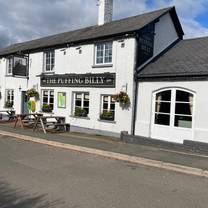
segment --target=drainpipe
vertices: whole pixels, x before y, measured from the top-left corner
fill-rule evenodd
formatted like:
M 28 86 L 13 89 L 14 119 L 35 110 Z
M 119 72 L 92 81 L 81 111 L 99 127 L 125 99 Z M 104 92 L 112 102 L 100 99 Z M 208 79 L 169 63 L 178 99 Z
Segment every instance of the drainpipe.
M 132 121 L 131 128 L 131 135 L 135 135 L 136 118 L 137 111 L 137 107 L 138 93 L 138 85 L 137 74 L 138 58 L 138 49 L 137 34 L 135 38 L 136 39 L 135 56 L 136 61 L 135 59 L 134 75 L 134 77 L 133 84 L 134 82 L 133 98 L 134 98 L 133 103 Z

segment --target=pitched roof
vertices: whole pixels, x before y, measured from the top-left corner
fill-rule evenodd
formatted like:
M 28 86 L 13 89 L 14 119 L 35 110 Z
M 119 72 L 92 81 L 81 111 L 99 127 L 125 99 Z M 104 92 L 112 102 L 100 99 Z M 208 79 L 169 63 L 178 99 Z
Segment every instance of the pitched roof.
M 208 37 L 199 38 L 193 39 L 182 40 L 175 45 L 167 51 L 162 54 L 152 61 L 138 73 L 138 79 L 159 79 L 167 77 L 168 78 L 194 76 L 201 76 L 208 75 Z
M 183 35 L 183 31 L 180 24 L 176 14 L 175 7 L 166 8 L 151 12 L 140 15 L 127 18 L 110 22 L 103 25 L 98 27 L 98 25 L 72 31 L 54 35 L 38 39 L 12 45 L 2 49 L 0 49 L 0 56 L 7 55 L 21 51 L 24 52 L 50 47 L 62 45 L 66 44 L 79 43 L 87 41 L 119 35 L 123 35 L 127 33 L 132 33 L 140 29 L 146 25 L 157 19 L 168 12 L 170 12 L 172 17 L 175 21 L 177 31 L 181 35 Z
M 165 77 L 170 78 L 176 77 L 199 76 L 204 76 L 204 75 L 208 76 L 208 37 L 203 37 L 201 38 L 182 40 L 175 45 L 167 51 L 160 55 L 152 61 L 138 73 L 138 79 L 160 79 Z

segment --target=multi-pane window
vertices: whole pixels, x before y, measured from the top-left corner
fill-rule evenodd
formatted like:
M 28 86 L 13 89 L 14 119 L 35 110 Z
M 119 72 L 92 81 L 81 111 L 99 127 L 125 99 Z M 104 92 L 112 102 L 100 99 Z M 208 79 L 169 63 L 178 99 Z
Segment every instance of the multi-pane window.
M 115 100 L 113 96 L 109 95 L 104 95 L 100 98 L 102 99 L 101 102 L 101 110 L 100 119 L 105 120 L 112 120 L 112 122 L 115 118 Z
M 13 58 L 8 58 L 7 61 L 7 75 L 11 75 L 12 74 L 13 64 Z
M 170 125 L 170 121 L 171 105 L 171 90 L 167 90 L 156 94 L 155 111 L 155 124 L 164 125 L 169 126 Z
M 80 117 L 87 117 L 89 113 L 89 93 L 83 92 L 85 93 L 77 92 L 79 93 L 74 93 L 74 115 Z
M 105 64 L 112 63 L 112 42 L 107 42 L 105 43 L 100 43 L 96 45 L 96 64 Z
M 13 107 L 14 103 L 14 90 L 9 89 L 7 90 L 6 91 L 6 95 L 5 99 L 6 103 L 5 101 L 5 107 Z
M 49 106 L 49 107 L 52 111 L 54 108 L 54 91 L 52 90 L 43 90 L 42 93 L 42 103 L 43 107 L 45 105 Z
M 50 72 L 54 71 L 55 59 L 55 51 L 53 50 L 49 51 L 46 51 L 44 54 L 45 65 L 44 68 L 45 72 Z
M 192 128 L 192 124 L 193 106 L 193 94 L 184 91 L 178 90 L 176 90 L 175 108 L 174 122 L 174 126 L 177 127 Z
M 173 90 L 167 90 L 160 92 L 156 94 L 155 105 L 155 124 L 185 128 L 192 128 L 193 110 L 193 100 L 194 96 L 193 94 L 186 91 L 175 89 L 171 89 Z

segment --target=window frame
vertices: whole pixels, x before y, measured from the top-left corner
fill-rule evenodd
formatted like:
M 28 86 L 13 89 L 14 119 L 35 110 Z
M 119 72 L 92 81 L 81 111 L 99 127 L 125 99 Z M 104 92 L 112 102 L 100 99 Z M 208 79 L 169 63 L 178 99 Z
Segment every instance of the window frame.
M 113 97 L 113 95 L 109 94 L 105 94 L 101 95 L 101 102 L 100 111 L 100 115 L 104 112 L 105 108 L 104 110 L 104 97 L 108 97 L 108 107 L 107 111 L 109 112 L 109 111 L 113 112 L 113 116 L 115 118 L 111 121 L 115 121 L 116 106 L 116 101 L 114 102 L 114 106 L 115 106 L 114 110 L 111 110 L 111 108 L 112 100 L 111 100 Z M 105 119 L 100 119 L 103 120 L 105 121 Z
M 44 51 L 43 56 L 43 61 L 44 59 L 43 63 L 44 63 L 43 69 L 44 73 L 53 73 L 55 70 L 55 50 L 51 49 L 52 50 L 48 50 Z M 49 54 L 49 62 L 47 65 L 47 58 L 48 60 L 47 54 Z M 49 65 L 49 70 L 47 70 L 47 66 Z M 53 57 L 52 55 L 53 53 Z M 53 59 L 53 63 L 52 61 Z
M 42 104 L 41 109 L 43 105 L 44 104 L 48 104 L 50 106 L 51 105 L 50 100 L 51 97 L 50 92 L 53 92 L 53 105 L 52 112 L 54 110 L 55 104 L 55 91 L 52 89 L 42 89 L 41 92 L 41 106 Z M 48 93 L 47 103 L 43 102 L 44 96 L 44 91 L 47 91 Z
M 95 54 L 94 58 L 95 56 L 94 64 L 98 66 L 102 65 L 106 65 L 114 63 L 113 62 L 113 41 L 107 41 L 105 42 L 99 42 L 95 44 Z M 106 46 L 107 44 L 111 44 L 111 60 L 110 62 L 106 62 L 105 59 L 107 57 L 106 54 Z M 103 46 L 103 50 L 101 51 L 103 51 L 102 58 L 102 63 L 98 63 L 97 61 L 98 55 L 98 47 L 99 45 Z M 110 57 L 109 55 L 108 57 Z
M 14 58 L 12 57 L 8 57 L 7 60 L 7 66 L 6 71 L 6 75 L 13 75 L 13 70 L 14 62 Z M 10 71 L 11 69 L 11 73 Z
M 176 88 L 172 87 L 174 88 L 166 88 L 156 91 L 153 93 L 152 112 L 152 124 L 158 126 L 160 126 L 166 128 L 180 129 L 189 130 L 193 130 L 195 121 L 195 105 L 196 93 L 187 89 L 181 88 Z M 155 116 L 156 112 L 155 107 L 156 101 L 157 103 L 156 96 L 157 94 L 162 92 L 169 91 L 167 90 L 171 90 L 170 110 L 170 114 L 166 113 L 159 113 L 161 114 L 170 115 L 170 121 L 169 125 L 156 124 L 155 121 Z M 185 103 L 192 104 L 192 115 L 180 114 L 176 114 L 176 104 L 179 103 Z M 176 116 L 181 116 L 190 117 L 192 118 L 191 127 L 185 127 L 175 126 Z M 188 93 L 191 95 L 192 95 L 192 102 L 186 102 L 176 101 L 176 95 L 177 91 L 180 91 Z M 164 102 L 168 102 L 170 101 L 166 101 Z
M 5 104 L 7 101 L 12 102 L 13 103 L 13 107 L 14 106 L 14 89 L 6 89 L 5 92 Z M 12 93 L 11 92 L 13 93 L 10 95 L 9 94 L 10 98 L 8 101 L 8 99 L 8 92 Z M 11 99 L 12 97 L 13 99 Z
M 89 117 L 90 109 L 90 94 L 89 92 L 77 91 L 78 92 L 73 92 L 73 102 L 72 111 L 72 115 L 75 116 L 75 110 L 77 106 L 76 105 L 76 96 L 77 94 L 81 94 L 81 107 L 82 109 L 86 108 L 84 105 L 85 100 L 84 96 L 85 98 L 85 95 L 88 95 L 89 96 L 89 100 L 88 113 L 86 117 L 88 118 Z M 80 118 L 84 118 L 82 117 L 80 116 Z M 77 115 L 76 117 L 78 117 Z

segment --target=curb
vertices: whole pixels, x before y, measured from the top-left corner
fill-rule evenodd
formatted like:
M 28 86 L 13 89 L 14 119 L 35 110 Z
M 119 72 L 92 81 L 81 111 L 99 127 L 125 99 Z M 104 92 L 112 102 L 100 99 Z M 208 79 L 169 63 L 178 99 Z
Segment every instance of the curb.
M 208 171 L 202 169 L 189 167 L 187 166 L 178 165 L 155 160 L 148 159 L 140 157 L 131 156 L 119 153 L 110 152 L 86 147 L 84 147 L 68 144 L 52 141 L 50 141 L 43 139 L 18 134 L 9 132 L 3 131 L 0 130 L 0 135 L 2 135 L 16 138 L 21 140 L 26 141 L 37 143 L 60 148 L 75 151 L 84 153 L 91 154 L 108 158 L 137 164 L 152 167 L 163 169 L 176 172 L 187 174 L 191 175 L 204 177 L 208 178 Z

